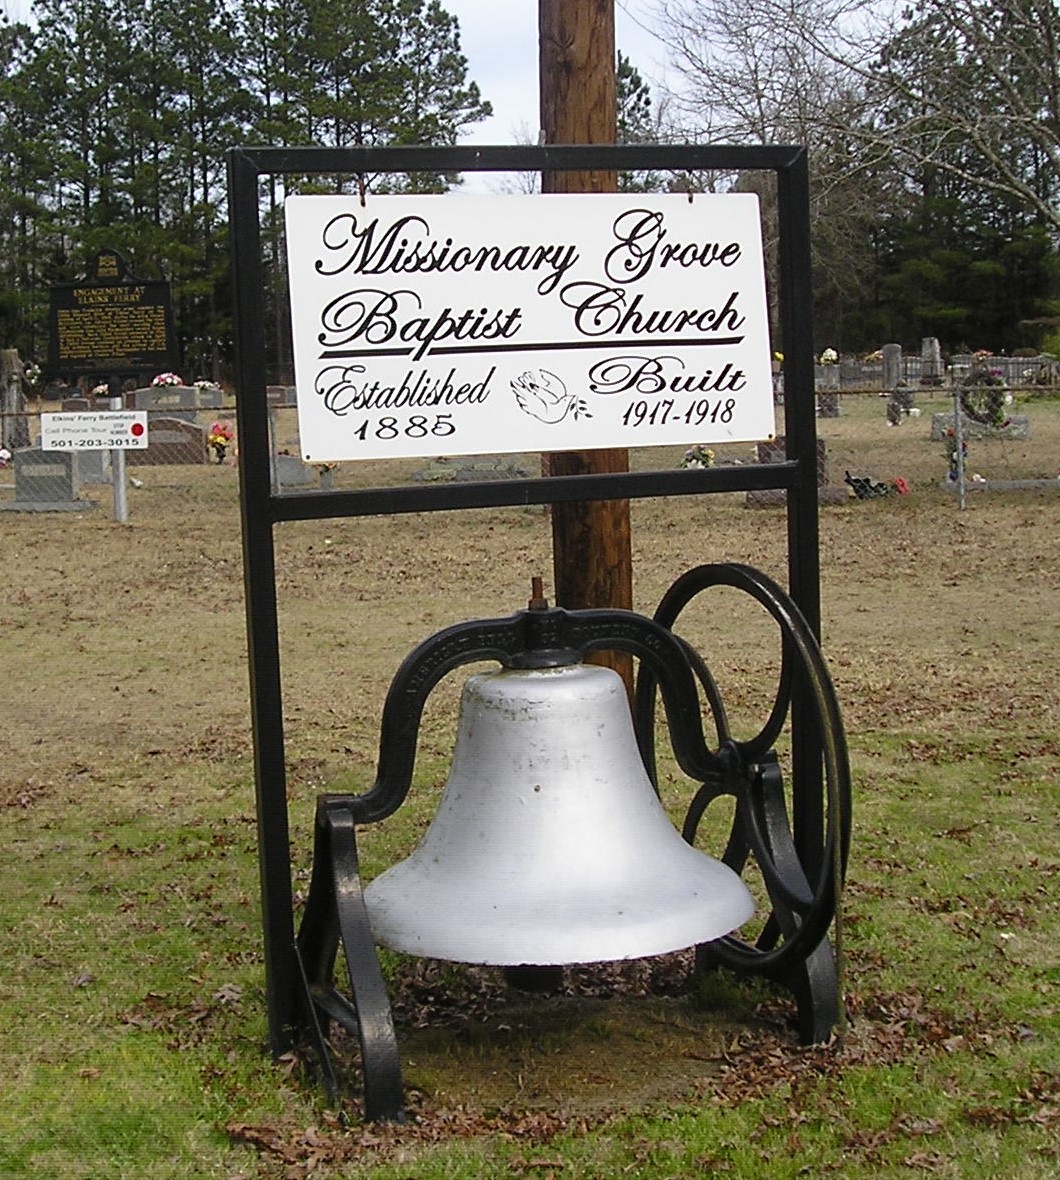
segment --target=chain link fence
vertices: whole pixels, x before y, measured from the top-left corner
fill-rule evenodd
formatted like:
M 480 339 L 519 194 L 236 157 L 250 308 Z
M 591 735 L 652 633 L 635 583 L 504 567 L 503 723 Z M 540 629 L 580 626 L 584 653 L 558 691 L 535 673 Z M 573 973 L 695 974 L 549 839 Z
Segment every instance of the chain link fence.
M 835 504 L 911 491 L 956 491 L 963 474 L 962 492 L 1060 489 L 1060 370 L 1053 358 L 958 357 L 940 374 L 918 357 L 905 358 L 889 374 L 883 362 L 841 362 L 817 367 L 818 477 L 822 505 Z M 180 386 L 135 390 L 125 395 L 125 407 L 147 413 L 148 447 L 122 451 L 132 513 L 138 489 L 165 490 L 170 500 L 186 498 L 190 510 L 220 485 L 235 494 L 238 457 L 234 398 L 218 389 Z M 0 415 L 0 511 L 51 512 L 112 509 L 114 469 L 110 451 L 41 449 L 41 414 L 109 409 L 107 400 L 74 396 L 32 402 L 24 413 Z M 268 388 L 274 488 L 284 492 L 427 479 L 483 479 L 540 473 L 540 457 L 533 455 L 378 464 L 306 464 L 300 457 L 295 389 L 287 385 Z M 632 466 L 774 462 L 784 457 L 783 438 L 755 444 L 707 444 L 686 449 L 665 448 L 632 453 Z M 761 493 L 748 497 L 749 506 L 769 506 L 783 501 L 783 493 Z M 775 394 L 778 435 L 783 434 L 783 387 L 778 374 Z
M 822 488 L 842 484 L 854 499 L 868 499 L 903 491 L 939 489 L 964 494 L 969 491 L 1029 491 L 1060 488 L 1060 367 L 1053 357 L 997 357 L 982 353 L 953 357 L 947 367 L 935 356 L 905 357 L 896 351 L 879 362 L 844 361 L 832 366 L 817 366 L 816 379 L 819 435 L 828 457 L 828 470 L 820 472 Z
M 204 478 L 197 470 L 235 462 L 235 403 L 218 389 L 205 390 L 193 387 L 134 390 L 124 396 L 125 407 L 146 413 L 148 447 L 122 449 L 120 464 L 109 449 L 47 449 L 42 446 L 41 429 L 43 415 L 57 413 L 83 413 L 112 410 L 110 399 L 76 395 L 53 400 L 37 399 L 24 413 L 3 415 L 0 424 L 4 441 L 0 453 L 0 510 L 30 512 L 84 511 L 94 508 L 109 509 L 113 504 L 115 471 L 123 466 L 126 484 L 135 489 L 150 479 L 192 488 Z

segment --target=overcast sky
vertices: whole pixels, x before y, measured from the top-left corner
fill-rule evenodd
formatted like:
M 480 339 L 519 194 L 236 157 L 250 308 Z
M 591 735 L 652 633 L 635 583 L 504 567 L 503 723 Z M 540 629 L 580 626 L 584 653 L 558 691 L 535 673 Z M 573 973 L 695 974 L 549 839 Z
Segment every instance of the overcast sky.
M 469 74 L 492 105 L 494 116 L 471 129 L 466 142 L 485 144 L 505 144 L 528 139 L 536 143 L 539 118 L 538 105 L 538 0 L 442 0 L 444 8 L 459 19 L 462 49 L 469 62 Z M 615 0 L 616 46 L 628 57 L 654 91 L 664 72 L 665 54 L 660 42 L 649 33 L 651 0 Z

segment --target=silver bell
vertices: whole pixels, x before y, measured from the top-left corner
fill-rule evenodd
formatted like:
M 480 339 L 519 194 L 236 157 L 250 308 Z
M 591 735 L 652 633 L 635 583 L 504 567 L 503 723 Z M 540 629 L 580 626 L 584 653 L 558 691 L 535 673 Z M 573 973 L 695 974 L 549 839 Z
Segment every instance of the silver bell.
M 470 677 L 463 690 L 458 737 L 450 773 L 435 817 L 415 852 L 370 883 L 364 894 L 374 938 L 382 946 L 423 957 L 502 966 L 567 964 L 638 958 L 677 950 L 724 936 L 752 917 L 754 901 L 736 872 L 687 844 L 670 822 L 643 767 L 632 726 L 624 683 L 614 671 L 598 666 L 578 665 L 541 670 L 503 670 Z

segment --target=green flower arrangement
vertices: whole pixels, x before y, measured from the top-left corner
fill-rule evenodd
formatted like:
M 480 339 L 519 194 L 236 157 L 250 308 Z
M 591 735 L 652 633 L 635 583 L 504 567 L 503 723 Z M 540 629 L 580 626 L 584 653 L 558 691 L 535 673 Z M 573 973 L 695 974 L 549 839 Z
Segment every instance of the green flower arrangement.
M 712 468 L 715 464 L 715 456 L 713 450 L 697 443 L 686 451 L 680 464 L 680 468 L 693 469 Z
M 1007 408 L 1012 403 L 1012 397 L 1008 390 L 1000 370 L 992 370 L 976 363 L 961 385 L 960 402 L 963 413 L 974 422 L 997 429 L 1002 429 L 1010 423 Z

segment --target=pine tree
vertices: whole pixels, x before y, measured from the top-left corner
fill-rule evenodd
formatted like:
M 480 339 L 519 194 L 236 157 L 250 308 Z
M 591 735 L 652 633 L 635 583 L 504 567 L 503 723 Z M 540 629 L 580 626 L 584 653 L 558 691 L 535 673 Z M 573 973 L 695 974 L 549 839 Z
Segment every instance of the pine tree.
M 179 339 L 189 377 L 217 374 L 216 356 L 229 331 L 224 166 L 226 149 L 241 143 L 332 146 L 455 143 L 464 127 L 490 113 L 475 84 L 468 81 L 457 22 L 434 0 L 191 0 L 179 6 L 157 0 L 35 0 L 33 32 L 0 23 L 0 163 L 0 282 L 1 343 L 16 344 L 28 355 L 43 354 L 48 285 L 71 280 L 102 249 L 118 249 L 135 272 L 172 281 Z M 265 215 L 266 248 L 273 248 L 273 272 L 281 282 L 280 209 L 288 186 L 271 183 Z M 379 187 L 444 189 L 454 177 L 384 178 L 374 181 Z

